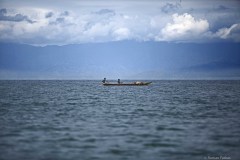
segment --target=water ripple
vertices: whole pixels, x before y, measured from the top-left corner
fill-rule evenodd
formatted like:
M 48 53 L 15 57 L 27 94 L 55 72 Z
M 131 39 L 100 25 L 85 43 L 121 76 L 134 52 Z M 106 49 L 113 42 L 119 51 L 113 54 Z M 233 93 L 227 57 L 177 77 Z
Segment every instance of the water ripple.
M 98 160 L 107 159 L 114 159 L 118 160 L 125 159 L 154 160 L 159 158 L 168 160 L 177 159 L 201 159 L 210 155 L 214 156 L 225 155 L 229 156 L 233 159 L 238 159 L 240 147 L 240 138 L 239 134 L 240 130 L 239 120 L 240 114 L 240 81 L 153 81 L 153 85 L 141 87 L 109 87 L 103 86 L 97 81 L 0 81 L 0 155 L 0 159 L 6 160 L 15 159 L 80 159 L 87 160 L 94 159 Z

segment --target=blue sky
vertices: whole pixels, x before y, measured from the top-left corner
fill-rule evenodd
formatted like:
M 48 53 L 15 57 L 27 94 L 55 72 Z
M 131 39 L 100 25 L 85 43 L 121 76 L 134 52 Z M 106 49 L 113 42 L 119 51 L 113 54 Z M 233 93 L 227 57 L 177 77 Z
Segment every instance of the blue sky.
M 25 0 L 21 1 L 15 0 L 0 0 L 0 79 L 100 79 L 101 77 L 135 79 L 239 79 L 240 74 L 240 50 L 238 46 L 240 41 L 240 2 L 232 0 L 218 0 L 204 1 L 180 0 L 175 1 L 155 0 L 76 0 L 60 0 L 37 1 Z

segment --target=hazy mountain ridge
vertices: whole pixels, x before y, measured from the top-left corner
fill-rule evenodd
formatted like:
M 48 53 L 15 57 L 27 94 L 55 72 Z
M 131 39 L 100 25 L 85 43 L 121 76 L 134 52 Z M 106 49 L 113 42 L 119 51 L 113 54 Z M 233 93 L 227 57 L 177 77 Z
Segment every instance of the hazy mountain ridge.
M 240 46 L 236 43 L 210 43 L 206 44 L 202 43 L 178 43 L 156 42 L 146 42 L 125 41 L 104 43 L 97 43 L 77 44 L 61 46 L 51 46 L 39 47 L 21 44 L 0 43 L 0 75 L 1 79 L 17 79 L 28 78 L 32 79 L 45 78 L 56 79 L 98 79 L 104 77 L 118 78 L 116 77 L 131 79 L 135 78 L 146 79 L 161 79 L 193 78 L 197 75 L 204 78 L 206 74 L 213 78 L 219 75 L 222 77 L 228 77 L 231 71 L 231 76 L 239 76 L 238 71 L 240 68 Z

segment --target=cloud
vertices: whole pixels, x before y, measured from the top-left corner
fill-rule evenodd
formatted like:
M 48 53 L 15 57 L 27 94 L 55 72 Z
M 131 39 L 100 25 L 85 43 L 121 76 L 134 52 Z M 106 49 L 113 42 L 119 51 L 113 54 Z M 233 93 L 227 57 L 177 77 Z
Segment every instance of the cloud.
M 63 23 L 65 19 L 61 17 L 59 18 L 58 19 L 57 17 L 56 22 L 61 23 Z
M 96 12 L 93 13 L 101 15 L 106 14 L 115 15 L 115 11 L 114 10 L 106 9 L 102 9 Z
M 55 14 L 52 12 L 48 12 L 45 17 L 45 18 L 49 18 L 53 16 Z
M 7 14 L 7 9 L 3 8 L 5 9 L 1 9 L 0 12 L 0 21 L 12 21 L 17 22 L 26 21 L 30 23 L 34 23 L 35 22 L 31 20 L 27 17 L 29 16 L 25 16 L 21 14 L 17 14 L 13 16 L 9 16 L 5 14 Z
M 223 5 L 219 5 L 218 7 L 213 10 L 218 11 L 225 11 L 231 9 Z
M 120 28 L 116 29 L 113 33 L 113 36 L 114 34 L 116 38 L 114 39 L 119 40 L 128 39 L 130 35 L 130 32 L 128 28 Z
M 165 13 L 175 12 L 179 9 L 181 8 L 181 4 L 179 3 L 171 4 L 173 3 L 166 3 L 162 8 L 161 6 L 161 11 Z
M 217 26 L 212 24 L 212 21 L 208 18 L 200 14 L 189 13 L 179 14 L 174 12 L 182 12 L 183 7 L 178 3 L 167 3 L 163 6 L 161 6 L 162 11 L 159 11 L 159 5 L 154 12 L 147 10 L 137 10 L 129 11 L 129 9 L 124 10 L 120 10 L 117 8 L 104 6 L 103 8 L 86 8 L 86 10 L 66 10 L 66 8 L 62 9 L 32 8 L 22 8 L 0 9 L 0 42 L 6 42 L 25 43 L 35 45 L 50 45 L 55 44 L 59 45 L 95 42 L 105 42 L 123 40 L 152 41 L 175 41 L 182 42 L 186 41 L 191 42 L 201 41 L 202 42 L 223 40 L 226 41 L 239 41 L 239 25 L 232 25 L 234 24 L 238 24 L 237 21 L 226 25 Z M 228 13 L 232 10 L 219 6 Z M 211 30 L 213 25 L 214 30 Z M 231 27 L 226 27 L 224 26 L 233 26 Z M 150 3 L 144 3 L 145 5 Z
M 207 20 L 201 19 L 197 20 L 191 15 L 187 13 L 185 13 L 181 15 L 177 14 L 173 14 L 172 17 L 172 23 L 168 23 L 165 27 L 161 29 L 161 33 L 155 38 L 158 40 L 168 40 L 166 41 L 173 40 L 183 40 L 197 38 L 197 36 L 201 36 L 202 33 L 204 33 L 209 30 L 209 24 Z
M 217 31 L 214 35 L 216 37 L 218 37 L 222 39 L 231 39 L 237 42 L 240 42 L 240 24 L 233 24 L 231 27 L 227 28 L 222 28 Z
M 65 12 L 61 13 L 61 16 L 69 16 L 70 13 L 67 11 L 63 11 Z

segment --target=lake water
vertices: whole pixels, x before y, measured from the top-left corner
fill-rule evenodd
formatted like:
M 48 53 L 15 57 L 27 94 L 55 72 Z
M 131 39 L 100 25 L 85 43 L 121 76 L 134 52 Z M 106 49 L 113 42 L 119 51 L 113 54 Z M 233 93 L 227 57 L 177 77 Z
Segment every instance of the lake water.
M 17 159 L 22 160 L 48 159 L 57 160 L 107 160 L 154 160 L 158 159 L 169 160 L 187 160 L 221 158 L 240 159 L 240 81 L 154 81 L 150 86 L 134 86 L 128 87 L 124 86 L 118 87 L 102 86 L 99 81 L 0 81 L 0 160 L 7 160 Z

